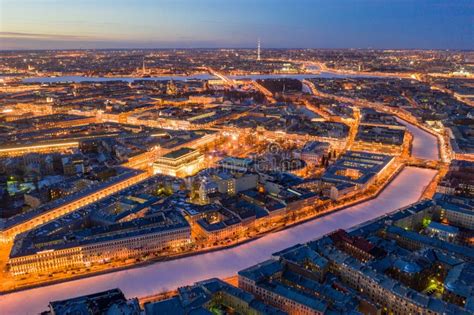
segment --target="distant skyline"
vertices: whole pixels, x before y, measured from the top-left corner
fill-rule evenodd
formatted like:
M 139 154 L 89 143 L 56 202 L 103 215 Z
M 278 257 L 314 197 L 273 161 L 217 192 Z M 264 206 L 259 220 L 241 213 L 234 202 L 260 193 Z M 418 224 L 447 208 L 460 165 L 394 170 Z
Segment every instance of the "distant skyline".
M 429 49 L 474 49 L 474 0 L 457 0 L 270 0 L 70 0 L 0 0 L 0 49 L 40 49 L 113 48 L 251 48 L 256 47 L 257 38 L 261 38 L 262 48 L 346 48 Z

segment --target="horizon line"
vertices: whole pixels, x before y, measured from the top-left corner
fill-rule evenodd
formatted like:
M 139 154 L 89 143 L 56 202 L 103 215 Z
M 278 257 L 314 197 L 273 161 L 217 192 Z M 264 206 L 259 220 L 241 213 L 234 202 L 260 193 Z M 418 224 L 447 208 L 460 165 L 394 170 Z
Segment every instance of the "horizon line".
M 119 50 L 256 50 L 256 47 L 194 47 L 180 47 L 157 47 L 153 48 L 135 47 L 122 47 L 100 48 L 24 48 L 6 49 L 0 48 L 0 52 L 30 51 L 91 51 L 96 50 L 96 51 Z M 375 48 L 369 47 L 365 48 L 343 47 L 266 47 L 262 47 L 261 51 L 268 50 L 363 50 L 386 51 L 390 50 L 395 51 L 409 51 L 407 50 L 416 51 L 474 51 L 474 48 L 418 48 L 414 47 L 408 48 Z

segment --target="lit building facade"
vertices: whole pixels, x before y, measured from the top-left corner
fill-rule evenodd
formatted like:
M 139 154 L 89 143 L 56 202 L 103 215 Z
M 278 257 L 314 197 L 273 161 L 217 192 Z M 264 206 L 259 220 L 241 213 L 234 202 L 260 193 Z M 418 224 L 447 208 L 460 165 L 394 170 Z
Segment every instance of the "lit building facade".
M 120 175 L 108 182 L 95 186 L 89 188 L 76 194 L 72 194 L 44 205 L 27 213 L 12 217 L 3 223 L 2 229 L 0 233 L 0 241 L 5 242 L 13 240 L 16 235 L 25 232 L 85 206 L 100 199 L 108 196 L 148 178 L 148 174 L 140 171 L 132 171 Z
M 171 152 L 157 159 L 153 165 L 153 173 L 167 175 L 177 177 L 184 177 L 192 175 L 197 172 L 204 161 L 204 155 L 197 150 L 185 147 Z
M 189 245 L 191 241 L 191 230 L 189 225 L 183 219 L 182 223 L 167 227 L 159 226 L 149 228 L 137 227 L 133 231 L 110 237 L 101 235 L 91 239 L 83 244 L 79 243 L 76 245 L 73 243 L 58 247 L 37 252 L 33 254 L 10 257 L 8 264 L 11 275 L 19 275 L 39 273 L 46 273 L 61 270 L 83 268 L 116 260 L 122 260 L 134 258 L 140 258 L 147 255 L 164 251 L 170 252 L 177 251 L 180 247 Z

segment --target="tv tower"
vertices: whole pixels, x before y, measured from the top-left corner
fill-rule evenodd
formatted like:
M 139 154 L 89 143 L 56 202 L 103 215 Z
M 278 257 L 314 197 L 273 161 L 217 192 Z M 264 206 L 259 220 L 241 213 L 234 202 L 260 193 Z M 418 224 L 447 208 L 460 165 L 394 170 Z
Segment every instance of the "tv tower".
M 145 58 L 143 58 L 142 69 L 142 73 L 145 74 L 146 72 Z
M 260 39 L 258 39 L 257 46 L 257 61 L 260 61 L 261 59 L 261 46 Z

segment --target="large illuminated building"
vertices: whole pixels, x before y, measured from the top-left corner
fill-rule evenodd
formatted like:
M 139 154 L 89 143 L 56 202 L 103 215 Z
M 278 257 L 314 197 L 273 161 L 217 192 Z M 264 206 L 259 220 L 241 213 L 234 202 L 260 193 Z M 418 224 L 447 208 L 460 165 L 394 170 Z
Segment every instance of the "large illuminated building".
M 99 184 L 91 186 L 79 192 L 60 198 L 24 213 L 19 214 L 9 218 L 1 219 L 0 224 L 0 242 L 6 242 L 13 240 L 16 235 L 23 233 L 42 225 L 62 216 L 119 191 L 129 186 L 146 179 L 147 174 L 141 171 L 129 170 L 124 169 L 121 174 L 109 180 Z
M 330 189 L 330 196 L 333 200 L 349 194 L 366 189 L 375 183 L 381 178 L 394 163 L 394 158 L 389 155 L 380 154 L 358 151 L 348 151 L 342 155 L 334 164 L 327 168 L 322 177 L 322 185 L 327 185 Z
M 171 217 L 169 213 L 157 216 L 153 218 L 138 220 L 115 224 L 102 229 L 104 231 L 86 230 L 77 234 L 91 233 L 87 236 L 75 235 L 68 239 L 67 235 L 58 239 L 45 238 L 41 244 L 36 243 L 30 247 L 22 248 L 24 240 L 17 242 L 18 250 L 14 247 L 9 260 L 10 272 L 15 275 L 49 272 L 60 270 L 80 268 L 102 263 L 133 258 L 140 258 L 150 254 L 165 251 L 172 252 L 190 243 L 190 228 L 186 221 L 177 213 L 173 213 Z M 46 248 L 37 252 L 36 247 Z M 167 225 L 167 220 L 175 223 Z
M 124 191 L 50 222 L 31 231 L 17 236 L 8 261 L 10 273 L 16 275 L 47 273 L 64 270 L 80 269 L 111 262 L 126 262 L 131 259 L 141 259 L 154 255 L 170 254 L 184 250 L 191 242 L 191 230 L 190 226 L 183 216 L 173 207 L 173 203 L 163 203 L 163 199 L 151 194 L 156 191 L 156 187 L 167 179 L 160 176 L 155 176 Z
M 153 164 L 153 170 L 154 174 L 160 174 L 177 177 L 184 177 L 192 175 L 197 172 L 204 161 L 204 155 L 197 150 L 185 147 L 171 152 L 159 158 Z
M 44 153 L 59 152 L 64 151 L 70 149 L 76 148 L 80 145 L 78 141 L 64 140 L 57 140 L 53 141 L 47 141 L 31 144 L 18 144 L 6 145 L 0 146 L 0 157 L 8 157 L 19 156 L 30 153 Z

